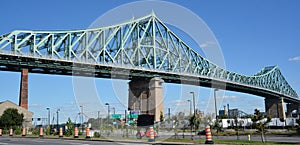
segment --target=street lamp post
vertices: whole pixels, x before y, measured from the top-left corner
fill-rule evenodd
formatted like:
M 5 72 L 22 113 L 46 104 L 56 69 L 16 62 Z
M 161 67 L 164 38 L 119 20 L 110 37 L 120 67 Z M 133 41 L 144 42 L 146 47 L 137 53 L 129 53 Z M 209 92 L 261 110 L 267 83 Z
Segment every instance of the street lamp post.
M 99 131 L 100 129 L 100 111 L 98 111 L 98 119 Z
M 46 108 L 48 111 L 48 126 L 50 126 L 50 108 Z
M 194 109 L 193 115 L 194 119 L 196 117 L 195 114 L 196 114 L 195 107 L 195 94 L 194 96 L 195 93 L 194 92 L 190 92 L 193 96 L 193 111 Z M 195 123 L 192 124 L 194 124 L 193 127 L 195 130 L 196 128 L 195 127 Z M 193 139 L 193 134 L 192 132 L 191 138 Z M 192 130 L 193 130 L 193 129 L 192 128 Z
M 190 110 L 189 114 L 191 117 L 191 115 L 192 110 L 191 112 L 192 108 L 191 102 L 192 104 L 191 100 L 186 100 L 189 102 L 190 106 Z
M 114 110 L 113 114 L 115 114 L 115 107 L 111 108 Z
M 108 106 L 108 121 L 110 118 L 110 107 L 109 103 L 106 103 L 104 104 Z
M 57 132 L 59 128 L 58 129 L 59 123 L 59 113 L 60 109 L 57 109 L 57 113 L 56 111 L 57 115 Z
M 82 133 L 84 131 L 83 122 L 83 106 L 80 106 L 81 110 L 80 115 L 81 113 L 81 123 Z
M 216 95 L 216 91 L 218 91 L 218 89 L 214 89 L 214 94 L 215 106 L 215 110 L 216 120 L 216 122 L 218 118 L 217 115 L 217 106 Z
M 194 116 L 196 112 L 195 109 L 195 97 L 194 92 L 190 92 L 193 96 L 193 108 L 194 114 L 193 112 Z

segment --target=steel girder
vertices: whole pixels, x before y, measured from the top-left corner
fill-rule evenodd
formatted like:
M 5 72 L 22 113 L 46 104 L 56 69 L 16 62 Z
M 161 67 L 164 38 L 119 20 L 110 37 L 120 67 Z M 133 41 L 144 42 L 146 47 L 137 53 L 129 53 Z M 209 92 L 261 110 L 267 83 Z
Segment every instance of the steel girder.
M 17 30 L 5 35 L 0 36 L 0 54 L 6 54 L 30 57 L 72 62 L 77 63 L 81 62 L 100 65 L 102 64 L 126 67 L 130 69 L 144 69 L 150 71 L 162 71 L 180 74 L 187 74 L 196 75 L 233 82 L 237 84 L 243 84 L 271 90 L 290 97 L 298 99 L 298 96 L 285 79 L 281 73 L 277 66 L 265 67 L 259 72 L 251 76 L 247 76 L 240 74 L 228 71 L 220 67 L 206 59 L 190 47 L 167 27 L 153 12 L 152 14 L 120 24 L 106 27 L 92 29 L 68 31 L 25 31 Z

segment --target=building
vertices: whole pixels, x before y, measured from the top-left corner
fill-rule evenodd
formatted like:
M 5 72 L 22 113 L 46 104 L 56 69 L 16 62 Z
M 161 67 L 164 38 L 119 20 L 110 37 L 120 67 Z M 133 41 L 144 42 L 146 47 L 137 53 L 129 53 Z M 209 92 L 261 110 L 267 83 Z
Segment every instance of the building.
M 31 112 L 22 107 L 19 106 L 15 104 L 10 101 L 6 100 L 8 101 L 0 102 L 0 117 L 6 109 L 10 108 L 14 108 L 18 110 L 18 112 L 23 114 L 24 116 L 23 127 L 31 127 L 32 125 L 32 120 L 33 112 Z
M 223 111 L 225 110 L 219 110 L 219 116 L 227 115 L 230 119 L 231 118 L 238 117 L 239 115 L 239 110 L 237 109 L 230 109 L 228 114 L 228 112 L 225 112 L 228 110 Z

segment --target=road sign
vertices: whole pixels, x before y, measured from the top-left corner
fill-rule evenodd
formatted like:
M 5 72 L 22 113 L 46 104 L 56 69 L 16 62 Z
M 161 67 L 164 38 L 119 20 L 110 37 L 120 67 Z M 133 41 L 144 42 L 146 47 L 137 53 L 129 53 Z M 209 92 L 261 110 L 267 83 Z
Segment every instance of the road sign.
M 127 114 L 127 118 L 138 118 L 138 114 Z
M 131 113 L 129 114 L 140 114 L 140 110 L 130 110 Z
M 111 114 L 110 117 L 112 119 L 120 119 L 122 115 L 120 114 Z
M 129 126 L 130 124 L 134 124 L 136 122 L 133 120 L 129 120 L 128 122 Z

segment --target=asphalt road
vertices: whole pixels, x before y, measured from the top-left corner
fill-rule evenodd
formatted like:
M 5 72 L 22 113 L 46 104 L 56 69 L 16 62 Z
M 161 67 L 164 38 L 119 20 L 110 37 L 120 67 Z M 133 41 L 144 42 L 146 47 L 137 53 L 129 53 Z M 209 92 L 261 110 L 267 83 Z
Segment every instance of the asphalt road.
M 132 143 L 128 143 L 112 142 L 106 142 L 100 141 L 102 142 L 96 141 L 92 141 L 74 140 L 54 139 L 48 139 L 30 138 L 5 138 L 1 137 L 0 140 L 0 145 L 132 145 Z M 139 145 L 142 145 L 140 142 Z M 148 145 L 150 144 L 146 144 L 144 145 Z

